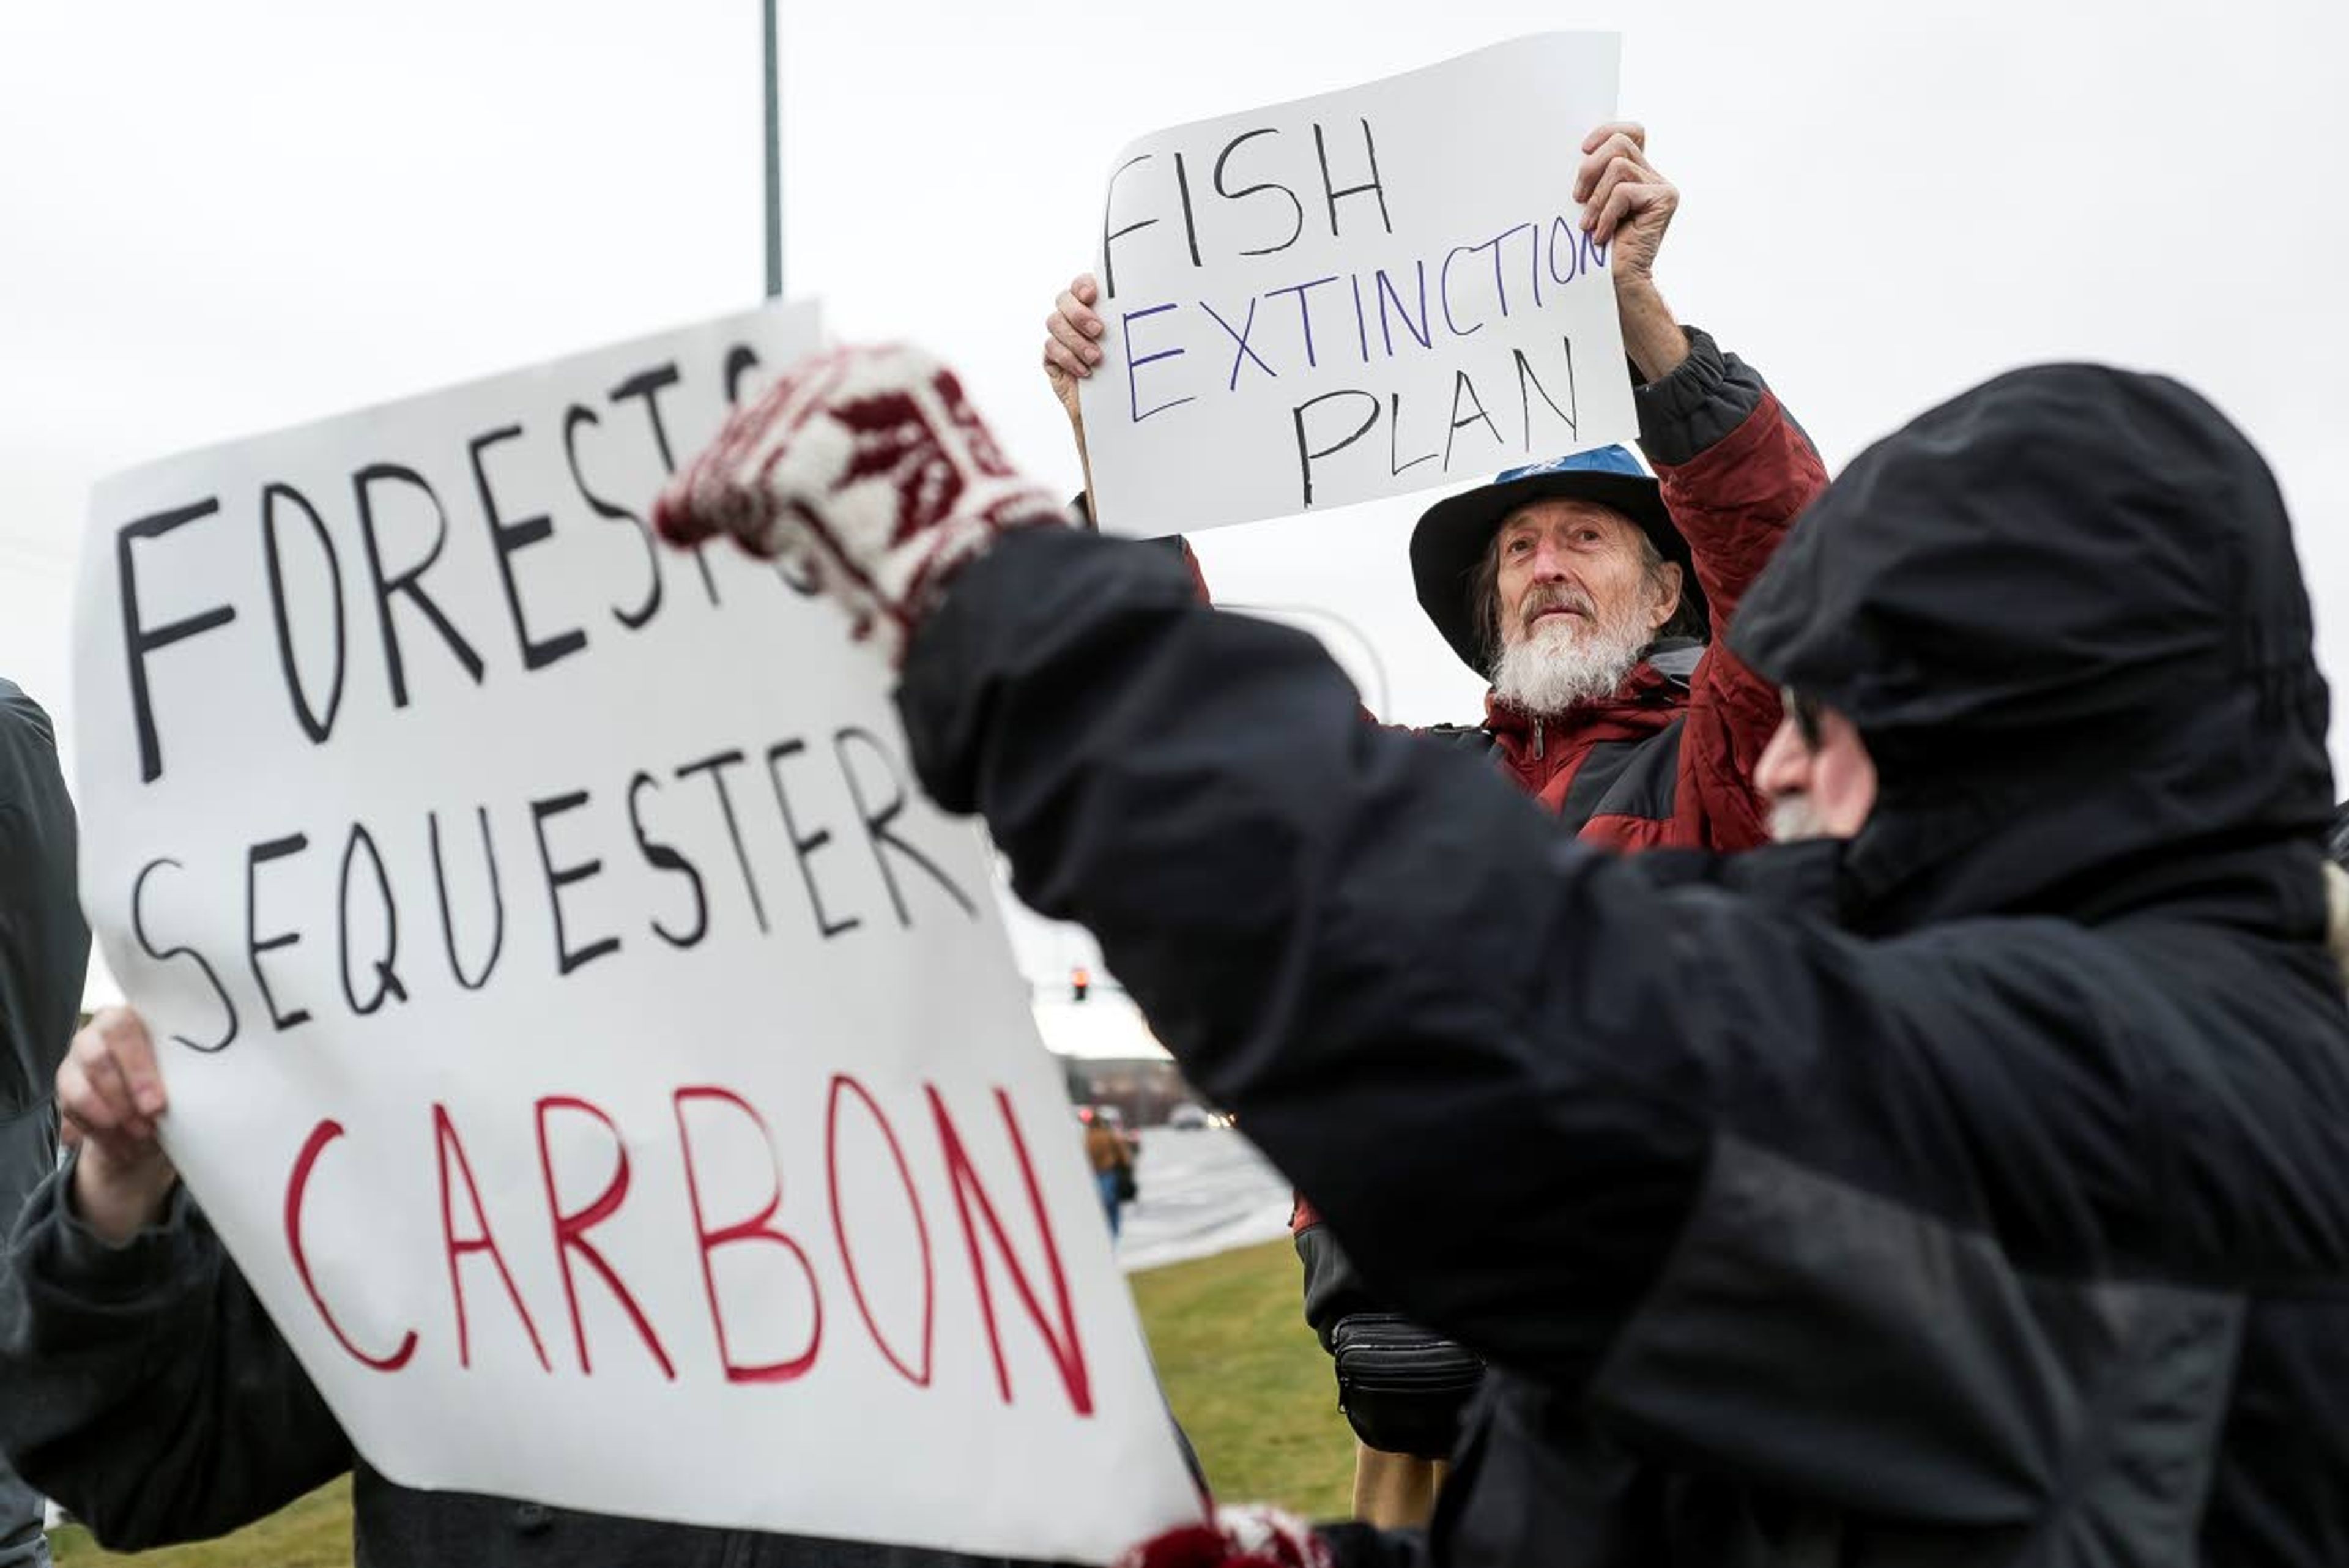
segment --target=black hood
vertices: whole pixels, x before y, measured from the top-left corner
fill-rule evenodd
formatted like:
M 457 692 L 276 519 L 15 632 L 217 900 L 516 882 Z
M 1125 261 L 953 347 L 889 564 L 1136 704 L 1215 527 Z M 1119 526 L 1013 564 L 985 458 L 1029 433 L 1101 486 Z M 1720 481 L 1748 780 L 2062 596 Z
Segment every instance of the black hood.
M 1738 611 L 1728 640 L 1754 670 L 1842 711 L 1861 731 L 1880 772 L 1878 806 L 1845 857 L 1847 897 L 1860 925 L 1885 930 L 1968 913 L 2043 911 L 2091 919 L 2186 895 L 2262 929 L 2322 927 L 2314 859 L 2333 797 L 2325 742 L 2329 698 L 2313 662 L 2311 613 L 2282 498 L 2269 468 L 2245 438 L 2202 398 L 2173 380 L 2087 365 L 2055 365 L 2005 374 L 1923 415 L 1861 455 L 1814 504 Z

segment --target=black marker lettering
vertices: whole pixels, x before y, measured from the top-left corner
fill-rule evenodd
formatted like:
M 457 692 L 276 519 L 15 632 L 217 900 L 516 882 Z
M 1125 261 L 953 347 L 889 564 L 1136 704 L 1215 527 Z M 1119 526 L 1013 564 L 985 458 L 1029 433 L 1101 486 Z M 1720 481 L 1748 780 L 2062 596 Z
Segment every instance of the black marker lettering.
M 281 1033 L 308 1022 L 312 1014 L 300 1008 L 281 1013 L 260 961 L 262 953 L 298 944 L 299 932 L 279 932 L 264 940 L 257 933 L 258 869 L 263 863 L 295 855 L 307 848 L 306 836 L 297 834 L 250 846 L 248 853 L 246 884 L 248 966 L 275 1029 Z
M 1112 246 L 1117 240 L 1155 224 L 1159 221 L 1154 217 L 1142 220 L 1113 232 L 1109 229 L 1110 210 L 1113 206 L 1119 182 L 1128 171 L 1149 161 L 1151 155 L 1144 154 L 1129 161 L 1113 172 L 1104 202 L 1102 256 L 1104 303 L 1117 296 Z
M 398 945 L 398 911 L 382 858 L 372 837 L 362 824 L 354 823 L 340 869 L 339 950 L 341 981 L 346 1000 L 356 1015 L 369 1016 L 380 1009 L 388 1000 L 409 1001 L 408 993 L 396 971 Z M 372 869 L 385 920 L 383 951 L 372 962 L 376 982 L 374 992 L 362 1002 L 352 979 L 350 958 L 352 867 L 363 845 Z
M 514 555 L 552 536 L 553 518 L 544 513 L 510 522 L 502 519 L 483 459 L 491 447 L 523 436 L 523 426 L 514 424 L 484 433 L 468 442 L 468 452 L 484 520 L 488 528 L 524 670 L 534 671 L 585 649 L 588 642 L 584 629 L 573 628 L 544 639 L 532 638 L 521 598 Z
M 400 642 L 390 614 L 393 595 L 405 594 L 440 634 L 477 686 L 485 675 L 481 659 L 421 586 L 420 576 L 437 562 L 447 540 L 447 518 L 439 498 L 420 474 L 401 465 L 384 463 L 364 467 L 353 476 L 362 535 L 369 565 L 391 692 L 395 706 L 406 708 L 409 701 Z M 421 561 L 396 576 L 386 577 L 376 525 L 373 494 L 375 485 L 393 481 L 415 486 L 431 504 L 437 530 L 430 548 Z
M 675 776 L 680 780 L 706 771 L 713 785 L 727 830 L 758 926 L 762 934 L 771 930 L 761 898 L 745 847 L 723 770 L 744 762 L 744 753 L 738 749 L 717 753 L 675 769 Z
M 1240 252 L 1241 255 L 1253 256 L 1276 253 L 1292 246 L 1301 235 L 1304 221 L 1302 203 L 1292 190 L 1275 182 L 1262 182 L 1234 192 L 1226 183 L 1226 166 L 1236 151 L 1246 143 L 1258 137 L 1278 135 L 1277 128 L 1265 127 L 1245 132 L 1226 145 L 1217 157 L 1213 174 L 1214 187 L 1219 195 L 1236 202 L 1258 193 L 1276 192 L 1287 199 L 1292 209 L 1292 227 L 1289 235 L 1277 244 Z
M 628 378 L 614 387 L 607 396 L 616 404 L 634 398 L 642 398 L 653 440 L 666 474 L 675 474 L 677 466 L 658 400 L 659 393 L 681 380 L 680 372 L 673 362 L 657 366 Z M 691 553 L 712 606 L 720 604 L 714 574 L 704 551 L 698 548 Z
M 559 975 L 565 975 L 618 950 L 621 944 L 618 936 L 604 937 L 575 951 L 568 945 L 560 889 L 599 875 L 604 867 L 599 858 L 555 868 L 546 837 L 547 820 L 586 805 L 591 797 L 585 789 L 559 796 L 532 801 L 530 809 L 552 911 Z
M 1570 338 L 1560 337 L 1565 357 L 1568 407 L 1562 410 L 1535 374 L 1523 350 L 1512 349 L 1520 388 L 1525 451 L 1532 452 L 1530 404 L 1532 392 L 1539 392 L 1543 400 L 1567 426 L 1570 441 L 1578 436 L 1578 398 L 1576 384 Z
M 1193 265 L 1196 268 L 1201 265 L 1197 230 L 1187 175 L 1187 166 L 1183 154 L 1179 151 L 1174 154 L 1174 160 L 1188 249 Z
M 748 345 L 737 344 L 730 348 L 723 361 L 723 375 L 729 408 L 740 406 L 742 379 L 750 371 L 761 366 L 762 362 L 757 352 Z
M 1337 204 L 1341 198 L 1367 192 L 1376 194 L 1384 231 L 1391 235 L 1393 232 L 1377 165 L 1374 141 L 1369 122 L 1364 119 L 1360 121 L 1371 175 L 1366 182 L 1341 189 L 1333 187 L 1323 129 L 1317 121 L 1314 126 L 1315 147 L 1328 206 L 1331 237 L 1340 238 Z
M 300 726 L 315 745 L 329 739 L 343 694 L 347 665 L 347 642 L 342 579 L 338 556 L 332 538 L 316 511 L 296 489 L 274 482 L 264 488 L 261 504 L 264 556 L 282 673 Z M 325 555 L 332 592 L 334 662 L 332 680 L 323 716 L 311 708 L 295 655 L 285 587 L 277 510 L 281 499 L 299 508 Z
M 504 921 L 501 880 L 486 808 L 475 808 L 481 839 L 493 920 L 490 949 L 478 977 L 468 979 L 458 956 L 438 813 L 428 813 L 428 830 L 446 952 L 452 975 L 462 989 L 478 992 L 492 976 L 502 955 Z
M 792 843 L 819 931 L 827 940 L 858 927 L 862 920 L 854 915 L 836 922 L 828 918 L 812 863 L 816 853 L 832 840 L 830 829 L 821 828 L 812 835 L 801 835 L 784 785 L 781 765 L 785 758 L 805 752 L 805 742 L 793 738 L 771 746 L 766 753 L 766 762 L 777 802 Z
M 1455 369 L 1455 381 L 1453 399 L 1451 422 L 1445 445 L 1443 471 L 1448 472 L 1451 466 L 1454 441 L 1459 431 L 1468 425 L 1484 422 L 1497 444 L 1506 445 L 1505 440 L 1485 409 L 1466 371 Z M 1460 414 L 1463 394 L 1475 411 L 1464 419 Z
M 1309 508 L 1313 499 L 1313 462 L 1334 454 L 1369 433 L 1380 417 L 1377 395 L 1360 389 L 1340 389 L 1315 397 L 1295 407 L 1292 413 L 1300 463 L 1303 505 Z M 1369 403 L 1369 411 L 1360 424 L 1349 434 L 1330 445 L 1318 450 L 1310 447 L 1306 418 L 1310 410 L 1322 404 L 1341 398 L 1362 398 Z
M 631 631 L 648 624 L 662 604 L 663 582 L 660 567 L 661 548 L 645 520 L 640 516 L 601 497 L 589 487 L 580 468 L 576 439 L 580 426 L 600 424 L 598 417 L 588 407 L 574 404 L 565 412 L 563 428 L 566 461 L 575 486 L 591 509 L 605 520 L 627 523 L 635 527 L 647 553 L 647 589 L 643 602 L 634 610 L 613 607 L 614 618 Z
M 1401 395 L 1396 393 L 1390 396 L 1390 463 L 1391 476 L 1398 477 L 1403 472 L 1423 462 L 1435 460 L 1439 454 L 1433 451 L 1408 462 L 1401 462 L 1399 455 L 1400 413 Z
M 215 1043 L 202 1044 L 177 1033 L 169 1037 L 176 1044 L 207 1054 L 222 1051 L 235 1040 L 239 1029 L 238 1016 L 228 992 L 211 964 L 195 950 L 185 945 L 159 950 L 148 933 L 144 920 L 143 896 L 149 877 L 159 867 L 181 868 L 180 861 L 169 858 L 157 858 L 142 867 L 134 881 L 130 904 L 130 918 L 135 939 L 148 957 L 160 963 L 182 956 L 193 961 L 218 1000 L 226 1020 L 224 1033 Z
M 874 735 L 853 725 L 835 732 L 834 747 L 838 763 L 902 926 L 909 928 L 913 922 L 885 849 L 893 849 L 926 872 L 968 916 L 978 917 L 977 904 L 933 860 L 893 831 L 890 826 L 905 809 L 907 797 L 900 772 Z M 891 789 L 890 798 L 877 809 L 871 805 L 850 756 L 852 742 L 857 742 L 878 762 Z
M 652 931 L 673 947 L 686 950 L 702 941 L 709 929 L 709 907 L 705 884 L 696 867 L 675 847 L 651 840 L 645 828 L 640 809 L 640 794 L 647 787 L 658 788 L 656 779 L 641 771 L 631 778 L 627 798 L 630 821 L 639 850 L 648 864 L 657 868 L 679 873 L 688 880 L 695 909 L 694 924 L 689 934 L 681 936 L 670 931 L 657 919 L 650 922 Z
M 139 742 L 142 783 L 150 783 L 161 775 L 162 766 L 150 699 L 146 659 L 149 653 L 233 621 L 235 610 L 225 604 L 149 631 L 141 622 L 132 546 L 136 540 L 155 538 L 220 510 L 215 497 L 137 520 L 117 531 L 116 550 L 120 611 L 126 639 L 130 694 Z

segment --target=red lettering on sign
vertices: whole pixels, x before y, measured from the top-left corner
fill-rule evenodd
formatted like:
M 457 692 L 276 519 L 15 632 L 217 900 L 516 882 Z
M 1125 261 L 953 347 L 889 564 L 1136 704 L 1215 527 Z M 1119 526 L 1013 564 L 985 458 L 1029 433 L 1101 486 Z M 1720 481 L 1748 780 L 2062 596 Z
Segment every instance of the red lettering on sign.
M 339 1345 L 358 1362 L 377 1371 L 398 1372 L 410 1360 L 418 1345 L 418 1334 L 410 1329 L 389 1356 L 370 1356 L 354 1343 L 336 1322 L 313 1276 L 302 1238 L 301 1222 L 304 1199 L 314 1168 L 327 1144 L 346 1135 L 344 1127 L 338 1122 L 329 1118 L 317 1124 L 298 1154 L 289 1179 L 284 1211 L 285 1231 L 293 1264 L 319 1315 Z
M 707 1299 L 721 1361 L 729 1383 L 785 1382 L 798 1378 L 812 1367 L 819 1353 L 823 1326 L 823 1305 L 815 1274 L 802 1248 L 792 1237 L 771 1226 L 781 1201 L 780 1172 L 771 1170 L 772 1180 L 766 1204 L 751 1218 L 712 1231 L 702 1205 L 686 1106 L 689 1100 L 709 1101 L 733 1106 L 757 1126 L 761 1145 L 772 1153 L 771 1130 L 759 1112 L 734 1092 L 712 1086 L 688 1086 L 675 1091 L 673 1101 Z M 807 1345 L 802 1354 L 782 1361 L 744 1365 L 733 1360 L 710 1259 L 720 1247 L 761 1241 L 788 1250 L 806 1277 L 813 1312 Z
M 1039 1185 L 1007 1094 L 999 1087 L 994 1094 L 1019 1169 L 1054 1295 L 1057 1324 L 1048 1320 L 936 1086 L 925 1085 L 951 1181 L 1001 1396 L 1006 1404 L 1011 1402 L 1010 1383 L 972 1210 L 975 1202 L 1023 1306 L 1045 1341 L 1076 1414 L 1090 1415 L 1092 1409 L 1089 1376 L 1070 1293 Z
M 916 1386 L 927 1386 L 931 1379 L 936 1297 L 933 1255 L 925 1215 L 907 1162 L 885 1113 L 861 1084 L 846 1075 L 835 1075 L 831 1081 L 826 1117 L 825 1157 L 834 1235 L 856 1306 L 876 1346 L 892 1366 Z M 921 1252 L 922 1305 L 919 1371 L 907 1365 L 886 1340 L 874 1316 L 861 1282 L 840 1206 L 839 1119 L 843 1091 L 861 1101 L 886 1143 L 900 1177 L 915 1222 Z
M 573 1096 L 541 1097 L 536 1106 L 539 1152 L 555 1249 L 583 1373 L 593 1373 L 570 1256 L 575 1251 L 598 1273 L 628 1315 L 665 1376 L 673 1381 L 678 1374 L 636 1301 L 601 1251 L 585 1234 L 617 1210 L 628 1189 L 631 1171 L 625 1144 L 611 1118 L 596 1106 Z M 597 1120 L 609 1134 L 616 1158 L 615 1171 L 601 1193 L 584 1209 L 565 1213 L 557 1189 L 548 1134 L 550 1111 L 576 1111 Z
M 444 1104 L 434 1102 L 433 1112 L 437 1147 L 443 1240 L 457 1325 L 460 1366 L 470 1366 L 469 1328 L 460 1261 L 467 1253 L 487 1251 L 519 1316 L 543 1368 L 552 1372 L 552 1366 L 538 1332 L 493 1236 L 468 1158 Z M 460 1239 L 455 1232 L 450 1177 L 452 1157 L 478 1225 L 478 1235 Z

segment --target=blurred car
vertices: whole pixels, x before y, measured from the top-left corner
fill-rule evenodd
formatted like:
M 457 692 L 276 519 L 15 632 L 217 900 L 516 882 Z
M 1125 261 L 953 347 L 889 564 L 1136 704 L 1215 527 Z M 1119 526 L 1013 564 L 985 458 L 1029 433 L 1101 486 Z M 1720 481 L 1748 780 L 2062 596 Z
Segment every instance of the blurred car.
M 1169 1114 L 1166 1126 L 1172 1130 L 1204 1130 L 1216 1125 L 1216 1120 L 1203 1106 L 1187 1103 L 1174 1106 Z

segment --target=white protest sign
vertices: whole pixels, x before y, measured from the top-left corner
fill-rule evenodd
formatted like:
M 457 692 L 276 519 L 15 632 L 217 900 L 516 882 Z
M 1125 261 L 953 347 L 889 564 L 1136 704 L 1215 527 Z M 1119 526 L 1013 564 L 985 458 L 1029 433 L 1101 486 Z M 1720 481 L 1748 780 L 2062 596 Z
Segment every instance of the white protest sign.
M 656 547 L 642 521 L 666 472 L 713 435 L 728 406 L 816 342 L 812 309 L 758 312 L 140 468 L 99 487 L 85 554 L 75 642 L 84 902 L 108 961 L 154 1031 L 171 1098 L 169 1150 L 361 1452 L 392 1480 L 657 1519 L 1092 1562 L 1196 1512 L 1057 1074 L 1039 1047 L 975 835 L 916 793 L 880 664 L 782 573 L 715 548 L 697 557 Z
M 1176 128 L 1128 146 L 1109 179 L 1099 263 L 1103 360 L 1081 389 L 1091 478 L 1103 527 L 1150 535 L 1287 514 L 1398 493 L 1632 438 L 1637 428 L 1605 252 L 1582 232 L 1572 189 L 1582 138 L 1614 114 L 1619 40 L 1615 34 L 1541 34 L 1365 87 Z

